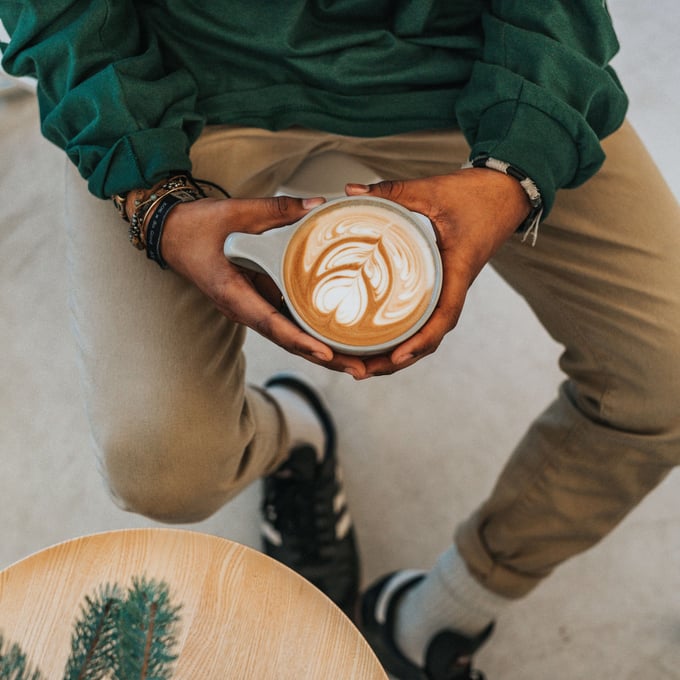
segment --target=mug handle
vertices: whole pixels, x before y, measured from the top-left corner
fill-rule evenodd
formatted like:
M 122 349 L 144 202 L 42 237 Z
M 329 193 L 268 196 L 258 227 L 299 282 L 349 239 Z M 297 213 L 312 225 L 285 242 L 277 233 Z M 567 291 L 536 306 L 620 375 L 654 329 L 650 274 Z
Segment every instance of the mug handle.
M 224 246 L 224 254 L 230 262 L 240 267 L 261 273 L 269 273 L 255 261 L 259 259 L 258 254 L 259 249 L 258 247 L 260 235 L 237 232 L 233 232 L 226 238 Z
M 269 275 L 280 288 L 282 284 L 282 258 L 290 237 L 297 227 L 297 222 L 283 227 L 274 228 L 259 234 L 254 234 L 239 232 L 233 232 L 226 238 L 224 246 L 224 254 L 232 263 L 247 269 Z

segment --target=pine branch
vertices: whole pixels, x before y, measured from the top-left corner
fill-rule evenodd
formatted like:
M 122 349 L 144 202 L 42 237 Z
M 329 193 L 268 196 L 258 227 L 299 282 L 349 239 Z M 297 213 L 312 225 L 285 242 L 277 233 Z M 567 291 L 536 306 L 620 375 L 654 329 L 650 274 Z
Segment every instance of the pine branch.
M 27 662 L 27 657 L 18 644 L 14 644 L 5 646 L 4 638 L 0 632 L 0 680 L 43 680 L 43 677 L 39 670 L 33 670 L 28 667 Z
M 64 680 L 99 680 L 115 665 L 116 653 L 117 618 L 121 605 L 122 596 L 118 586 L 105 585 L 93 598 L 85 597 L 85 603 L 81 608 L 80 618 L 75 623 L 71 641 L 71 653 L 66 665 Z
M 172 666 L 177 657 L 172 651 L 176 644 L 175 631 L 179 608 L 170 606 L 168 588 L 165 583 L 135 579 L 120 609 L 118 619 L 118 653 L 117 680 L 169 680 L 171 676 Z
M 92 597 L 86 597 L 72 634 L 71 651 L 63 676 L 64 680 L 101 680 L 108 677 L 117 680 L 171 680 L 173 662 L 178 658 L 173 652 L 176 642 L 175 632 L 180 607 L 170 606 L 168 586 L 163 582 L 134 579 L 132 585 L 124 597 L 118 586 L 104 586 Z M 0 633 L 0 680 L 45 680 L 39 670 L 30 670 L 26 656 L 18 645 L 6 646 Z

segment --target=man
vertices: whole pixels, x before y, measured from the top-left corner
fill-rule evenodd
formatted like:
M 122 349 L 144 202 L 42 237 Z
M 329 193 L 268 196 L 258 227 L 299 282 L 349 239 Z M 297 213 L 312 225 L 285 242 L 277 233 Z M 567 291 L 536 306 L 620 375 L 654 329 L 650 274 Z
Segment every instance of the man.
M 277 376 L 263 390 L 246 386 L 241 346 L 245 325 L 309 361 L 362 378 L 399 371 L 431 353 L 457 322 L 469 285 L 487 261 L 527 300 L 548 330 L 566 348 L 560 363 L 567 377 L 559 398 L 537 419 L 515 450 L 490 497 L 457 531 L 456 540 L 429 574 L 398 572 L 376 582 L 360 598 L 358 623 L 387 668 L 400 678 L 472 678 L 470 657 L 488 637 L 498 614 L 569 557 L 591 546 L 610 531 L 678 462 L 679 316 L 677 205 L 629 126 L 623 123 L 627 100 L 609 62 L 618 47 L 609 16 L 601 0 L 569 2 L 288 2 L 222 2 L 198 9 L 187 3 L 49 1 L 14 3 L 0 1 L 0 14 L 11 37 L 2 62 L 10 73 L 37 77 L 43 133 L 68 153 L 90 190 L 74 172 L 67 180 L 74 319 L 82 359 L 89 414 L 111 492 L 123 507 L 165 521 L 193 521 L 209 515 L 255 478 L 265 475 L 266 550 L 305 574 L 349 612 L 358 587 L 356 547 L 345 507 L 332 506 L 342 493 L 335 462 L 335 424 L 315 390 L 294 378 Z M 349 184 L 347 193 L 381 195 L 429 216 L 436 229 L 446 271 L 440 304 L 426 327 L 388 355 L 366 359 L 339 355 L 295 327 L 277 308 L 267 281 L 251 278 L 225 261 L 221 246 L 231 230 L 259 232 L 294 221 L 324 199 L 270 198 L 306 157 L 332 148 L 355 157 L 388 181 L 369 186 Z M 222 197 L 195 177 L 218 183 L 234 198 Z M 125 244 L 126 231 L 152 262 Z M 113 197 L 125 223 L 101 199 Z

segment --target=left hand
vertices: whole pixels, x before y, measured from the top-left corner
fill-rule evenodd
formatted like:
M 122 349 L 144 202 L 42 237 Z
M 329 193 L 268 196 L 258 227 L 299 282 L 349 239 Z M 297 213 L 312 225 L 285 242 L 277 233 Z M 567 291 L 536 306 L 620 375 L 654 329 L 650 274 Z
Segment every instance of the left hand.
M 282 313 L 279 304 L 280 296 L 269 277 L 255 275 L 234 265 L 224 256 L 223 245 L 228 235 L 235 231 L 258 233 L 297 221 L 323 200 L 320 196 L 310 200 L 282 196 L 250 199 L 224 199 L 204 198 L 176 206 L 167 217 L 161 243 L 164 258 L 171 268 L 196 286 L 228 320 L 248 326 L 284 349 L 309 361 L 337 371 L 345 371 L 358 378 L 365 376 L 365 366 L 360 359 L 334 352 L 328 346 L 306 333 Z
M 471 168 L 444 175 L 404 181 L 385 181 L 372 185 L 348 184 L 345 191 L 349 195 L 372 195 L 392 200 L 411 210 L 424 214 L 431 220 L 436 232 L 444 270 L 442 290 L 438 305 L 428 322 L 414 335 L 388 354 L 363 359 L 366 372 L 362 377 L 391 374 L 414 363 L 421 358 L 434 352 L 446 334 L 456 326 L 464 304 L 467 290 L 483 267 L 529 214 L 530 206 L 527 196 L 517 180 L 497 171 L 484 168 Z

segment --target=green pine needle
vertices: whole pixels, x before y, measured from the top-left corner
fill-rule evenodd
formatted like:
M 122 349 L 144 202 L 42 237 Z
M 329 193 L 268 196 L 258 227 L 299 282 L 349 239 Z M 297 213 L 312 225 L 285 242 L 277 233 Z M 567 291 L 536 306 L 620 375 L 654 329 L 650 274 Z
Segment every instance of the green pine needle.
M 63 680 L 101 680 L 108 677 L 117 680 L 171 680 L 173 663 L 178 658 L 174 652 L 179 608 L 170 605 L 168 586 L 163 582 L 143 579 L 133 579 L 131 587 L 124 596 L 118 586 L 104 586 L 93 597 L 86 597 L 72 634 L 71 651 L 63 676 Z M 28 667 L 26 656 L 17 644 L 6 646 L 0 633 L 0 680 L 45 680 L 41 673 Z
M 71 641 L 71 653 L 65 669 L 64 680 L 100 680 L 115 663 L 116 655 L 117 616 L 121 606 L 121 594 L 117 586 L 106 585 L 95 596 L 85 598 L 85 603 L 81 608 L 80 618 L 76 621 Z
M 2 635 L 0 632 L 0 680 L 44 680 L 39 670 L 31 670 L 27 664 L 27 658 L 25 654 L 17 644 L 6 644 Z
M 119 612 L 118 619 L 118 657 L 117 680 L 170 680 L 172 669 L 172 665 L 177 657 L 172 651 L 176 644 L 175 631 L 179 607 L 170 606 L 168 588 L 165 583 L 135 579 Z

